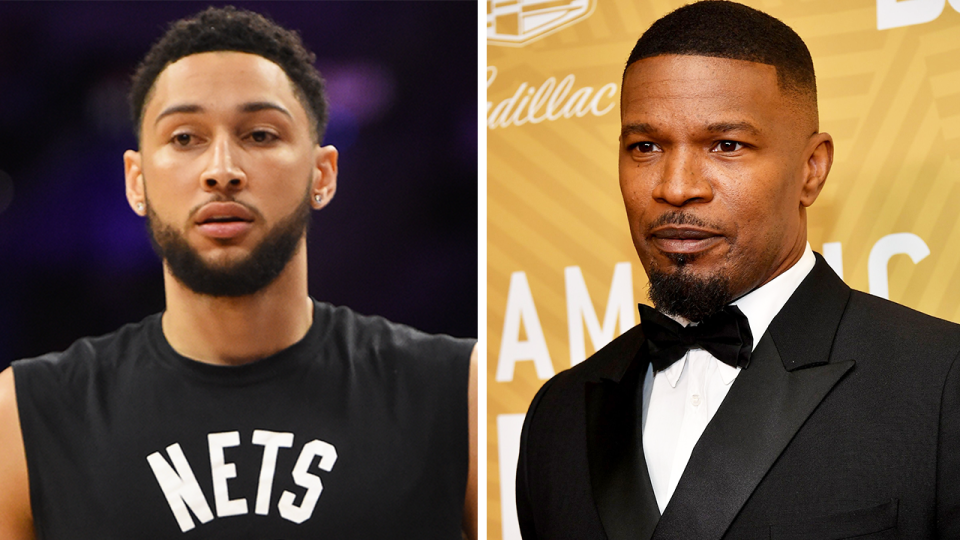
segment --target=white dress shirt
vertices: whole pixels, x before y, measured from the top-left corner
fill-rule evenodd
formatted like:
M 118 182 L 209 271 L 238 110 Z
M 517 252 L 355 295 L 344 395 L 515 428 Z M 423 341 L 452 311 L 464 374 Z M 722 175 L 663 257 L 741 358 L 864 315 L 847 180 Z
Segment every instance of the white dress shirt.
M 685 356 L 664 370 L 654 373 L 651 364 L 644 379 L 642 409 L 643 448 L 650 478 L 661 514 L 672 496 L 690 457 L 692 450 L 728 392 L 741 369 L 721 362 L 705 350 L 697 348 L 687 352 Z M 755 347 L 771 322 L 813 267 L 816 259 L 808 243 L 803 254 L 796 264 L 766 284 L 733 302 L 747 316 Z M 685 325 L 690 322 L 677 317 L 671 317 Z

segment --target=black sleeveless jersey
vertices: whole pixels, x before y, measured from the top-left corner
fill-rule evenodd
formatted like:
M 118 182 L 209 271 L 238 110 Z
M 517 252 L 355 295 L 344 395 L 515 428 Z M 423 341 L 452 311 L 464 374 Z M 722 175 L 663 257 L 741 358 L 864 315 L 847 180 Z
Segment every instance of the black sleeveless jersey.
M 81 339 L 64 352 L 13 363 L 15 384 L 28 468 L 33 516 L 39 539 L 174 539 L 178 538 L 315 539 L 459 539 L 468 465 L 468 371 L 473 341 L 426 334 L 376 317 L 360 316 L 345 308 L 316 303 L 313 325 L 302 341 L 270 357 L 239 367 L 213 366 L 177 355 L 163 336 L 159 313 L 104 337 Z

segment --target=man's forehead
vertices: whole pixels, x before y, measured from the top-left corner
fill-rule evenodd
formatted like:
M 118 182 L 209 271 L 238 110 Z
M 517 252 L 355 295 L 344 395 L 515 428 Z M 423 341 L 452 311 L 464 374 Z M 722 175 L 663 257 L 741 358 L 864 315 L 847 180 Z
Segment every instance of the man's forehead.
M 197 103 L 222 104 L 226 101 L 238 99 L 243 102 L 278 101 L 288 104 L 292 101 L 298 101 L 293 83 L 279 65 L 259 55 L 232 51 L 218 51 L 192 54 L 181 58 L 167 65 L 157 78 L 147 98 L 145 110 L 158 114 L 170 104 L 161 102 L 173 101 L 187 103 Z
M 783 107 L 782 96 L 777 82 L 776 69 L 770 65 L 740 60 L 700 56 L 664 55 L 639 60 L 630 66 L 625 74 L 621 96 L 621 118 L 626 125 L 650 121 L 640 120 L 634 116 L 651 114 L 658 115 L 665 120 L 668 114 L 682 113 L 687 116 L 696 116 L 704 125 L 742 122 L 745 117 L 754 117 L 768 109 L 779 109 Z
M 700 83 L 707 82 L 747 82 L 778 87 L 777 70 L 775 66 L 753 61 L 710 56 L 669 54 L 650 57 L 636 61 L 629 66 L 624 74 L 623 87 L 624 91 L 640 86 L 656 85 L 660 88 L 690 82 Z

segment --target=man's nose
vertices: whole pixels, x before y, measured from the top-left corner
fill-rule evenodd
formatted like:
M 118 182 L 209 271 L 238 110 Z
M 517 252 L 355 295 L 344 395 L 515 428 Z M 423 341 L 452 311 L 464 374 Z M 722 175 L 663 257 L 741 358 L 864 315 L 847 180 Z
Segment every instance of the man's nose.
M 652 194 L 656 200 L 677 207 L 682 207 L 688 204 L 709 202 L 713 196 L 712 184 L 708 180 L 702 157 L 698 156 L 696 150 L 681 147 L 671 150 L 664 158 L 662 175 Z
M 222 136 L 217 138 L 211 147 L 209 161 L 200 178 L 202 189 L 209 191 L 233 192 L 242 190 L 246 186 L 247 180 L 244 170 L 238 162 L 238 152 L 233 141 L 227 136 Z

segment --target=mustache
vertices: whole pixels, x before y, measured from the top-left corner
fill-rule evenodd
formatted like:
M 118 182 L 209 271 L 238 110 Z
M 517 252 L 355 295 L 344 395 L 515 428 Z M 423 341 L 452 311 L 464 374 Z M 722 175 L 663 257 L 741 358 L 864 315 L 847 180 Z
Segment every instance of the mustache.
M 710 229 L 718 230 L 722 228 L 719 224 L 709 222 L 691 213 L 682 211 L 672 211 L 663 214 L 645 227 L 645 232 L 649 234 L 654 229 L 667 225 L 690 225 Z

